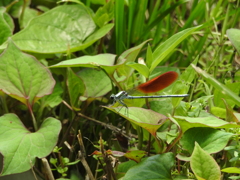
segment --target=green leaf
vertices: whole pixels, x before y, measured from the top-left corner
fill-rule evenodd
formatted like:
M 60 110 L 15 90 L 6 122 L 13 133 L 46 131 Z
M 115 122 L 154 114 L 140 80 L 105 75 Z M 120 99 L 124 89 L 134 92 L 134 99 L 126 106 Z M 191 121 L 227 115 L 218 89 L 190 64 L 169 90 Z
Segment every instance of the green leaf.
M 192 153 L 194 149 L 195 143 L 196 142 L 200 145 L 202 149 L 211 154 L 211 153 L 215 153 L 220 151 L 227 145 L 229 140 L 234 134 L 210 128 L 203 128 L 199 127 L 201 128 L 193 128 L 186 131 L 182 137 L 180 141 L 180 143 L 182 146 L 182 148 L 186 150 L 190 153 Z
M 110 1 L 102 7 L 101 7 L 98 9 L 94 18 L 95 23 L 100 27 L 101 27 L 108 22 L 113 19 L 114 15 L 114 4 L 113 0 Z
M 228 96 L 232 100 L 239 106 L 240 106 L 240 99 L 238 95 L 233 92 L 224 85 L 222 84 L 213 77 L 212 76 L 208 74 L 200 68 L 195 66 L 195 65 L 192 64 L 192 65 L 196 72 L 200 75 L 210 84 L 215 88 L 219 90 L 222 93 Z
M 238 119 L 237 118 L 234 114 L 233 110 L 232 109 L 223 98 L 224 103 L 226 107 L 226 121 L 230 122 L 234 122 L 239 123 Z
M 227 167 L 229 168 L 225 168 L 221 170 L 222 172 L 231 173 L 236 173 L 240 174 L 240 168 L 234 167 Z
M 156 132 L 163 124 L 167 118 L 167 117 L 163 115 L 158 113 L 151 110 L 140 108 L 134 107 L 130 107 L 127 109 L 128 113 L 127 115 L 126 113 L 126 109 L 121 107 L 116 108 L 106 107 L 104 107 L 120 115 L 131 122 L 145 129 L 155 137 L 156 137 Z
M 32 106 L 36 100 L 40 99 L 39 98 L 51 93 L 55 84 L 55 82 L 49 70 L 37 61 L 34 57 L 21 52 L 14 44 L 10 39 L 8 48 L 4 51 L 0 57 L 0 89 L 7 94 L 19 100 L 25 104 Z
M 111 77 L 114 74 L 115 70 L 121 66 L 124 66 L 125 59 L 121 64 L 115 65 L 114 66 L 116 55 L 112 54 L 97 54 L 99 55 L 91 56 L 84 56 L 77 58 L 64 61 L 61 62 L 52 66 L 50 66 L 50 68 L 67 67 L 84 67 L 95 68 L 99 68 L 104 69 L 107 74 Z
M 120 179 L 121 176 L 122 178 L 129 169 L 137 164 L 135 161 L 128 161 L 120 163 L 117 167 L 117 174 L 116 174 L 118 179 Z
M 214 103 L 217 107 L 221 107 L 224 108 L 225 106 L 225 104 L 224 104 L 222 99 L 226 99 L 225 100 L 229 105 L 229 106 L 233 108 L 235 105 L 236 104 L 228 95 L 221 91 L 221 89 L 215 88 L 214 93 Z M 239 94 L 240 90 L 240 82 L 236 82 L 228 81 L 226 83 L 225 81 L 225 86 L 234 93 L 237 94 Z
M 68 60 L 62 61 L 59 63 L 52 66 L 49 67 L 51 68 L 68 67 L 82 67 L 97 68 L 100 66 L 113 66 L 115 61 L 116 55 L 112 54 L 97 54 L 99 55 L 91 56 L 81 56 L 81 57 Z
M 139 72 L 139 73 L 143 75 L 147 78 L 149 77 L 149 72 L 150 74 L 149 70 L 146 65 L 141 64 L 133 62 L 132 62 L 125 64 L 133 68 Z
M 121 54 L 117 60 L 117 64 L 121 64 L 124 63 L 124 65 L 123 66 L 119 66 L 117 69 L 118 75 L 120 76 L 124 76 L 128 77 L 132 74 L 130 73 L 134 70 L 133 69 L 125 64 L 129 63 L 128 64 L 131 62 L 134 62 L 139 54 L 142 48 L 149 40 L 145 41 L 139 45 L 129 49 L 125 51 Z M 147 73 L 146 71 L 145 74 Z
M 221 178 L 221 174 L 220 169 L 218 165 L 214 159 L 197 144 L 199 143 L 195 143 L 195 147 L 193 153 L 191 157 L 190 164 L 191 168 L 195 175 L 198 179 L 220 180 Z
M 140 180 L 163 180 L 172 179 L 171 172 L 171 170 L 175 164 L 174 159 L 174 155 L 171 153 L 166 153 L 164 154 L 151 156 L 151 157 L 145 159 L 138 164 L 133 167 L 127 171 L 127 172 L 123 179 L 126 180 L 135 180 L 133 179 Z
M 63 88 L 61 86 L 60 82 L 57 82 L 52 93 L 49 95 L 47 95 L 40 99 L 40 101 L 43 107 L 51 106 L 49 107 L 53 108 L 56 107 L 58 105 L 62 102 L 62 98 L 61 96 L 63 93 Z
M 229 39 L 233 45 L 236 49 L 239 54 L 240 54 L 240 30 L 238 29 L 228 29 L 226 32 L 227 35 Z
M 201 26 L 202 25 L 187 29 L 186 29 L 172 36 L 167 40 L 163 43 L 159 45 L 153 53 L 153 62 L 150 69 L 150 72 L 154 70 L 158 64 L 162 62 L 166 56 L 167 57 L 170 53 L 171 54 L 174 49 L 178 45 L 185 39 L 194 32 L 203 27 Z
M 112 87 L 111 84 L 111 82 L 108 76 L 102 71 L 101 71 L 94 69 L 84 69 L 78 73 L 78 76 L 82 79 L 84 84 L 86 88 L 85 95 L 83 96 L 88 97 L 100 97 L 104 95 L 110 91 Z
M 174 117 L 170 117 L 170 120 L 174 122 L 176 124 L 181 127 L 182 131 L 184 132 L 191 128 L 198 127 L 204 127 L 219 128 L 235 128 L 240 127 L 240 125 L 234 124 L 232 124 L 217 118 L 213 116 L 203 117 L 199 117 L 195 118 L 182 116 L 176 116 L 173 118 Z
M 153 61 L 153 55 L 152 50 L 150 45 L 148 44 L 147 52 L 146 59 L 146 64 L 148 68 L 150 68 Z
M 68 68 L 67 77 L 67 83 L 69 94 L 71 105 L 75 110 L 79 109 L 79 103 L 78 105 L 79 100 L 79 96 L 83 95 L 85 88 L 83 81 L 71 70 L 73 69 Z
M 89 46 L 102 37 L 114 26 L 109 24 L 97 30 L 91 14 L 89 9 L 83 5 L 76 4 L 74 5 L 65 5 L 59 6 L 31 20 L 27 27 L 18 33 L 13 35 L 12 39 L 21 50 L 38 53 L 57 53 L 82 50 Z
M 56 144 L 58 140 L 58 136 L 61 129 L 61 123 L 57 119 L 51 118 L 47 118 L 43 123 L 38 131 L 33 133 L 26 129 L 18 117 L 14 114 L 6 114 L 0 117 L 0 151 L 4 157 L 4 163 L 2 173 L 2 175 L 6 175 L 11 174 L 23 172 L 28 170 L 34 166 L 35 160 L 36 157 L 41 158 L 45 157 L 50 154 Z
M 2 11 L 0 11 L 0 27 L 1 31 L 0 36 L 0 45 L 6 41 L 12 34 L 12 29 L 9 24 L 7 20 L 11 20 L 10 22 L 12 23 L 12 20 L 11 19 L 8 14 L 7 14 Z
M 134 160 L 134 161 L 139 163 L 143 157 L 147 154 L 145 151 L 139 150 L 135 150 L 131 151 L 127 151 L 124 155 L 125 157 L 129 159 Z

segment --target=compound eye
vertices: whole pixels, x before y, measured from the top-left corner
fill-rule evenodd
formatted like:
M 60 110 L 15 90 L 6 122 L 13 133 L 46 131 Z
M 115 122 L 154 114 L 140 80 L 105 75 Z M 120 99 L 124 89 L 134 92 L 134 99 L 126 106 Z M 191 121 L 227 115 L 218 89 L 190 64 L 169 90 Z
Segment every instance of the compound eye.
M 110 97 L 111 100 L 114 100 L 115 99 L 115 95 L 113 93 Z

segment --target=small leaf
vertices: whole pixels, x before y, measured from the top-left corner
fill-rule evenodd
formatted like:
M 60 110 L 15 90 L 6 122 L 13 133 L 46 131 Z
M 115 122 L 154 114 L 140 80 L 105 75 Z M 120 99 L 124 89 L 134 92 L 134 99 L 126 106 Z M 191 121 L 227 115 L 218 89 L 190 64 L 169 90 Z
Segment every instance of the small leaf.
M 150 45 L 148 44 L 147 52 L 146 63 L 147 67 L 150 68 L 152 64 L 153 60 L 153 55 L 152 50 Z
M 32 133 L 27 130 L 22 123 L 18 117 L 14 114 L 6 114 L 0 117 L 0 151 L 4 157 L 4 163 L 2 173 L 2 175 L 6 175 L 11 174 L 23 172 L 28 170 L 34 166 L 35 160 L 36 157 L 41 158 L 45 157 L 51 153 L 57 142 L 59 133 L 61 128 L 61 123 L 57 119 L 51 118 L 47 118 L 42 124 L 40 129 L 36 132 Z
M 127 171 L 126 175 L 124 176 L 124 180 L 155 180 L 161 180 L 172 179 L 171 172 L 171 170 L 175 164 L 174 159 L 174 155 L 171 153 L 164 153 L 166 154 L 156 155 L 152 156 L 145 159 L 138 164 L 133 167 Z
M 230 122 L 234 122 L 239 123 L 239 121 L 236 116 L 235 116 L 233 111 L 231 107 L 227 104 L 226 100 L 222 99 L 226 107 L 226 121 Z
M 79 96 L 82 96 L 84 92 L 85 88 L 83 81 L 71 70 L 73 69 L 68 68 L 67 75 L 67 83 L 69 94 L 71 105 L 75 110 L 78 110 L 79 108 L 79 103 L 78 105 L 79 100 Z
M 192 128 L 185 132 L 183 136 L 180 141 L 180 143 L 182 146 L 182 148 L 186 150 L 190 153 L 192 153 L 194 149 L 195 143 L 196 142 L 200 145 L 202 149 L 211 154 L 211 153 L 215 153 L 220 151 L 227 145 L 229 140 L 234 134 L 225 132 L 223 131 L 217 130 L 210 128 Z
M 240 168 L 234 167 L 227 167 L 229 168 L 225 168 L 221 170 L 222 172 L 231 173 L 235 173 L 240 174 Z
M 126 152 L 124 156 L 129 159 L 133 160 L 138 163 L 140 162 L 143 157 L 147 154 L 145 151 L 137 150 L 133 151 L 128 151 L 127 154 Z
M 134 62 L 139 54 L 143 46 L 149 41 L 151 40 L 147 40 L 145 41 L 139 45 L 129 49 L 125 51 L 121 54 L 117 60 L 117 64 L 122 64 L 124 61 L 124 64 L 132 62 Z M 126 76 L 126 77 L 130 76 L 130 75 L 133 70 L 131 67 L 127 66 L 123 65 L 125 66 L 121 66 L 117 68 L 118 75 L 121 76 Z
M 215 180 L 220 180 L 221 174 L 220 169 L 218 165 L 214 159 L 197 144 L 199 143 L 195 143 L 195 147 L 193 153 L 191 157 L 190 164 L 191 168 L 195 175 L 198 179 Z
M 40 99 L 40 100 L 42 107 L 45 107 L 50 106 L 52 108 L 56 107 L 58 105 L 62 102 L 62 98 L 61 96 L 63 93 L 63 88 L 61 86 L 60 82 L 57 82 L 52 93 L 49 95 L 47 95 Z
M 114 15 L 114 1 L 112 0 L 110 0 L 107 4 L 105 0 L 104 0 L 104 3 L 106 3 L 104 6 L 99 8 L 96 13 L 94 19 L 95 23 L 100 27 L 101 27 L 108 22 L 113 19 Z
M 228 29 L 226 32 L 227 35 L 231 42 L 238 52 L 240 55 L 240 31 L 239 29 L 235 29 L 231 28 L 233 29 Z
M 0 89 L 7 94 L 19 100 L 28 106 L 28 105 L 32 106 L 36 100 L 40 99 L 39 98 L 52 93 L 55 82 L 49 70 L 47 69 L 34 58 L 34 57 L 21 52 L 14 44 L 10 39 L 9 44 L 7 49 L 3 53 L 0 57 Z
M 148 67 L 147 69 L 147 65 L 146 67 L 145 65 L 133 62 L 130 62 L 126 64 L 126 65 L 131 67 L 138 71 L 139 73 L 143 75 L 147 78 L 149 77 L 149 72 L 150 74 Z

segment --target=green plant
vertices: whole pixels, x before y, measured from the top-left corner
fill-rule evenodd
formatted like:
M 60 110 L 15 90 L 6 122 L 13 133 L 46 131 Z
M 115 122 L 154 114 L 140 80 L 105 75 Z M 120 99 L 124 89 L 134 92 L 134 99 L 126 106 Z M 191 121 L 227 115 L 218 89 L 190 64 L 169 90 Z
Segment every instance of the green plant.
M 76 0 L 62 1 L 57 4 L 52 1 L 7 1 L 0 1 L 0 52 L 0 151 L 3 156 L 1 175 L 14 179 L 14 174 L 30 170 L 35 173 L 29 179 L 82 179 L 86 175 L 91 179 L 105 178 L 112 179 L 206 179 L 210 180 L 239 178 L 239 112 L 240 101 L 239 94 L 240 90 L 238 66 L 239 42 L 239 1 L 196 1 L 182 0 L 178 1 L 120 0 L 84 0 L 80 2 Z M 110 94 L 129 89 L 167 71 L 176 71 L 179 75 L 177 81 L 157 94 L 190 94 L 187 98 L 144 100 L 123 100 L 128 107 L 127 111 L 118 104 L 111 105 Z M 51 168 L 59 171 L 53 175 Z M 48 160 L 51 164 L 49 169 Z

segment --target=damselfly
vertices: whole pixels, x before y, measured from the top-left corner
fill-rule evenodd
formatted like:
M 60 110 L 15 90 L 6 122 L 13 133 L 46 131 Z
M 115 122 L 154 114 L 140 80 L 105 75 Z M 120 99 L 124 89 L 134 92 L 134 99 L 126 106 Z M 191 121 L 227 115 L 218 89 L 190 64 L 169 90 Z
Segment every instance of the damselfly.
M 152 93 L 157 92 L 165 88 L 170 85 L 177 79 L 178 75 L 177 73 L 173 71 L 169 71 L 154 78 L 149 81 L 138 86 L 137 87 L 136 89 L 144 93 Z M 184 94 L 168 95 L 161 95 L 143 96 L 135 96 L 127 95 L 129 94 L 125 91 L 120 91 L 120 92 L 115 95 L 116 94 L 113 94 L 109 97 L 113 100 L 113 104 L 115 104 L 117 102 L 121 104 L 125 107 L 128 108 L 126 104 L 122 101 L 125 99 L 131 99 L 150 98 L 159 98 L 178 97 L 185 97 L 189 96 L 188 94 Z

